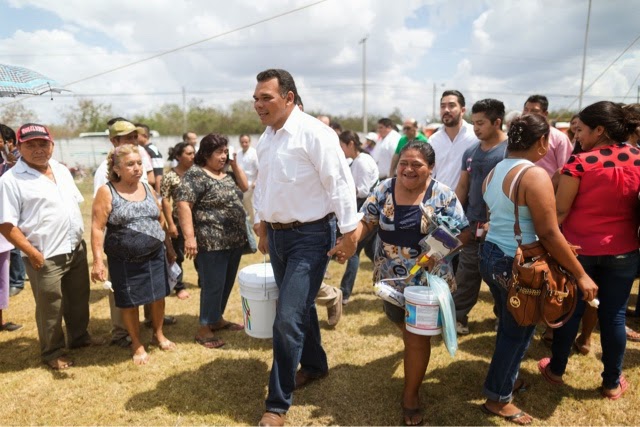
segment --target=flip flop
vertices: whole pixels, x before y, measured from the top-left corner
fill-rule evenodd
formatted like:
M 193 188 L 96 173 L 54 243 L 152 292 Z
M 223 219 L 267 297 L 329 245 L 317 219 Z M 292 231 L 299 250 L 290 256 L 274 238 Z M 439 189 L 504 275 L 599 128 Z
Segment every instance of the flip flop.
M 24 326 L 20 324 L 16 324 L 12 322 L 7 322 L 1 325 L 0 326 L 0 331 L 3 331 L 12 332 L 20 329 Z
M 216 337 L 204 337 L 204 338 L 196 336 L 195 338 L 195 342 L 201 345 L 206 348 L 210 349 L 214 349 L 219 348 L 225 345 L 225 342 L 220 339 Z
M 141 365 L 145 365 L 149 362 L 150 358 L 149 354 L 145 352 L 142 354 L 135 354 L 132 356 L 132 360 L 134 364 L 139 366 Z
M 614 395 L 610 395 L 606 393 L 606 389 L 603 388 L 605 387 L 601 387 L 601 395 L 605 398 L 612 401 L 620 399 L 624 393 L 625 393 L 629 386 L 629 384 L 624 376 L 620 376 L 620 380 L 619 383 L 620 387 L 619 391 L 615 394 Z
M 640 333 L 635 331 L 629 327 L 625 325 L 626 337 L 628 341 L 636 342 L 640 342 Z
M 47 366 L 53 370 L 59 371 L 60 370 L 65 370 L 69 368 L 74 365 L 74 361 L 63 356 L 55 359 L 54 359 L 44 362 Z
M 548 371 L 548 367 L 550 363 L 550 358 L 544 358 L 539 361 L 537 365 L 539 370 L 544 378 L 547 382 L 553 385 L 563 385 L 565 381 L 561 380 L 557 380 L 551 377 Z
M 211 327 L 210 329 L 214 332 L 220 331 L 223 330 L 236 331 L 240 331 L 244 330 L 244 326 L 236 323 L 227 321 L 222 327 L 216 328 Z
M 517 421 L 524 417 L 528 416 L 530 415 L 523 411 L 510 415 L 504 415 L 491 411 L 484 402 L 481 406 L 481 410 L 486 414 L 500 417 L 509 422 L 520 425 L 528 425 L 532 423 L 533 419 L 528 422 L 523 422 Z
M 403 425 L 408 426 L 418 426 L 424 424 L 424 420 L 422 408 L 418 407 L 419 408 L 407 408 L 401 405 L 403 418 Z M 414 423 L 414 417 L 419 417 Z
M 169 340 L 159 341 L 156 339 L 152 339 L 149 345 L 156 346 L 161 350 L 164 351 L 172 351 L 176 350 L 177 347 L 175 343 Z

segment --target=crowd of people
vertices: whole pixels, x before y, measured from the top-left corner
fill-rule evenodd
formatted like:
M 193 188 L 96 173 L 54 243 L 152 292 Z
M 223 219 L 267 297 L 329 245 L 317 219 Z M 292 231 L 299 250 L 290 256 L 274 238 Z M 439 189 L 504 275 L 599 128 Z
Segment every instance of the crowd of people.
M 441 127 L 433 134 L 424 133 L 416 119 L 403 120 L 401 132 L 389 118 L 379 119 L 376 131 L 362 136 L 323 116 L 306 115 L 293 77 L 285 70 L 271 69 L 259 72 L 253 97 L 255 110 L 266 129 L 254 149 L 250 135 L 240 135 L 240 150 L 233 154 L 227 136 L 212 132 L 200 139 L 191 131 L 169 153 L 167 171 L 161 154 L 150 139 L 149 127 L 117 116 L 108 122 L 111 150 L 95 172 L 91 225 L 92 264 L 90 271 L 79 204 L 84 201 L 67 168 L 52 158 L 54 140 L 46 126 L 29 122 L 15 131 L 0 124 L 0 331 L 16 331 L 22 326 L 2 319 L 10 297 L 23 290 L 26 271 L 34 297 L 41 360 L 53 370 L 67 369 L 74 364 L 64 349 L 106 344 L 88 333 L 90 281 L 101 282 L 110 290 L 111 344 L 129 348 L 134 365 L 146 365 L 151 359 L 140 339 L 140 306 L 144 306 L 144 325 L 153 330 L 151 344 L 166 352 L 177 348 L 163 330 L 177 320 L 165 314 L 165 299 L 173 292 L 182 301 L 191 297 L 180 272 L 186 259 L 193 260 L 200 289 L 200 313 L 193 340 L 209 350 L 225 346 L 217 331 L 242 331 L 245 327 L 224 317 L 243 253 L 257 249 L 269 256 L 279 294 L 273 330 L 273 360 L 261 425 L 284 426 L 295 390 L 328 376 L 330 365 L 323 347 L 316 306 L 325 304 L 333 327 L 353 296 L 362 250 L 374 261 L 373 282 L 392 278 L 397 289 L 426 283 L 424 274 L 409 274 L 416 264 L 446 280 L 455 305 L 456 331 L 460 336 L 472 333 L 471 312 L 477 302 L 482 281 L 488 284 L 494 303 L 496 342 L 483 389 L 486 399 L 480 409 L 515 424 L 528 425 L 534 418 L 513 403 L 514 393 L 527 385 L 518 374 L 536 327 L 518 325 L 506 308 L 510 274 L 517 245 L 514 234 L 514 215 L 517 208 L 523 244 L 540 240 L 551 254 L 577 281 L 579 302 L 569 322 L 544 334 L 552 355 L 537 362 L 543 379 L 560 387 L 573 347 L 582 354 L 590 352 L 592 331 L 599 322 L 602 348 L 602 397 L 615 401 L 630 387 L 622 371 L 627 340 L 640 341 L 640 334 L 626 325 L 626 317 L 640 317 L 639 305 L 628 310 L 631 289 L 639 270 L 640 148 L 640 106 L 600 101 L 573 116 L 567 135 L 548 123 L 548 98 L 534 94 L 525 101 L 522 111 L 508 113 L 498 99 L 480 99 L 470 107 L 470 123 L 465 120 L 466 98 L 457 90 L 444 90 L 440 102 Z M 401 395 L 401 414 L 404 425 L 420 425 L 425 421 L 419 396 L 431 355 L 431 338 L 405 329 L 405 310 L 384 300 L 381 311 L 400 329 L 404 346 L 404 385 Z M 463 247 L 458 256 L 422 263 L 420 241 L 429 233 L 423 210 L 427 209 L 454 224 Z M 322 282 L 331 258 L 347 265 L 338 290 Z M 567 241 L 582 247 L 577 258 L 573 256 Z M 597 298 L 601 305 L 596 309 L 585 304 Z

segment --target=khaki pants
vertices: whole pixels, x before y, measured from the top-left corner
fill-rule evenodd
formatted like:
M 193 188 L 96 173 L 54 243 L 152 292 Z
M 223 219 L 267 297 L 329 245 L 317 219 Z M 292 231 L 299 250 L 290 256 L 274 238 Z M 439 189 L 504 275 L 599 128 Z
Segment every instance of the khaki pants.
M 243 205 L 248 216 L 250 220 L 250 223 L 253 227 L 254 219 L 253 198 L 254 190 L 251 186 L 243 195 Z
M 326 284 L 323 282 L 319 290 L 315 301 L 318 305 L 326 307 L 331 307 L 336 304 L 341 303 L 339 289 Z
M 36 305 L 35 312 L 42 360 L 46 362 L 64 355 L 65 337 L 62 327 L 62 319 L 64 319 L 69 347 L 77 347 L 87 342 L 90 338 L 88 333 L 89 311 L 90 281 L 87 259 L 86 244 L 83 240 L 75 250 L 68 254 L 58 255 L 45 260 L 44 265 L 40 270 L 34 270 L 27 258 L 24 259 Z

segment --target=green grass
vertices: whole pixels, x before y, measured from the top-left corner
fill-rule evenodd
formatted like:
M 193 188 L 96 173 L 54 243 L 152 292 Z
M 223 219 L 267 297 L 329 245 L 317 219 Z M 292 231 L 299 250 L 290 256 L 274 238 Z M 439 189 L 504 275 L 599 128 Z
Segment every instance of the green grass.
M 184 302 L 172 296 L 167 299 L 167 313 L 178 317 L 179 324 L 165 328 L 167 336 L 178 344 L 177 352 L 164 353 L 152 347 L 150 364 L 139 368 L 131 363 L 128 350 L 108 346 L 71 351 L 77 365 L 64 372 L 53 372 L 40 363 L 33 299 L 28 283 L 26 291 L 11 299 L 4 319 L 24 324 L 24 329 L 13 333 L 0 332 L 0 399 L 2 406 L 0 425 L 256 425 L 263 411 L 271 360 L 270 341 L 251 338 L 243 332 L 220 332 L 227 345 L 221 350 L 208 350 L 194 343 L 199 309 L 199 289 L 192 285 L 188 288 L 192 297 Z M 319 308 L 323 340 L 331 368 L 329 377 L 294 394 L 294 404 L 288 415 L 288 423 L 296 425 L 397 425 L 400 421 L 400 396 L 402 388 L 402 343 L 398 331 L 383 315 L 380 301 L 372 294 L 370 262 L 364 256 L 354 293 L 337 328 L 329 329 L 326 322 L 326 309 Z M 601 371 L 599 338 L 596 334 L 595 352 L 587 356 L 572 355 L 563 387 L 552 387 L 537 372 L 536 361 L 550 353 L 536 335 L 523 362 L 521 374 L 531 389 L 516 396 L 515 403 L 535 417 L 537 425 L 639 425 L 640 343 L 628 343 L 624 372 L 632 386 L 623 398 L 615 402 L 604 401 L 598 392 Z M 483 401 L 482 386 L 494 345 L 493 320 L 489 290 L 483 285 L 479 302 L 472 312 L 470 321 L 471 335 L 460 338 L 458 354 L 452 360 L 440 339 L 435 338 L 430 365 L 420 393 L 428 422 L 433 425 L 507 425 L 504 420 L 484 415 L 478 408 Z M 110 327 L 107 293 L 99 284 L 92 284 L 90 331 L 95 335 L 109 337 Z M 237 284 L 231 296 L 225 317 L 236 322 L 242 322 L 242 311 Z M 88 180 L 79 186 L 87 200 L 83 206 L 88 242 L 90 216 L 91 184 Z M 337 286 L 345 266 L 331 262 L 327 283 Z M 192 284 L 197 280 L 192 264 L 185 262 L 186 281 Z M 262 255 L 243 256 L 242 266 L 262 262 Z M 150 341 L 150 331 L 145 329 L 143 335 L 146 342 Z M 638 291 L 637 283 L 633 291 L 633 304 Z

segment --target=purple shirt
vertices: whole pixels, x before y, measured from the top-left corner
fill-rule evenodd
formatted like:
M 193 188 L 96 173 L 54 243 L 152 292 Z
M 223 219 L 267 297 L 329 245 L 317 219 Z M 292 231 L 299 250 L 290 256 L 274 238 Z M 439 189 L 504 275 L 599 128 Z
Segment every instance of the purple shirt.
M 551 178 L 557 170 L 564 166 L 566 162 L 571 155 L 573 150 L 573 146 L 570 141 L 567 135 L 554 127 L 550 127 L 549 142 L 549 148 L 547 154 L 535 164 L 540 167 L 546 170 Z

